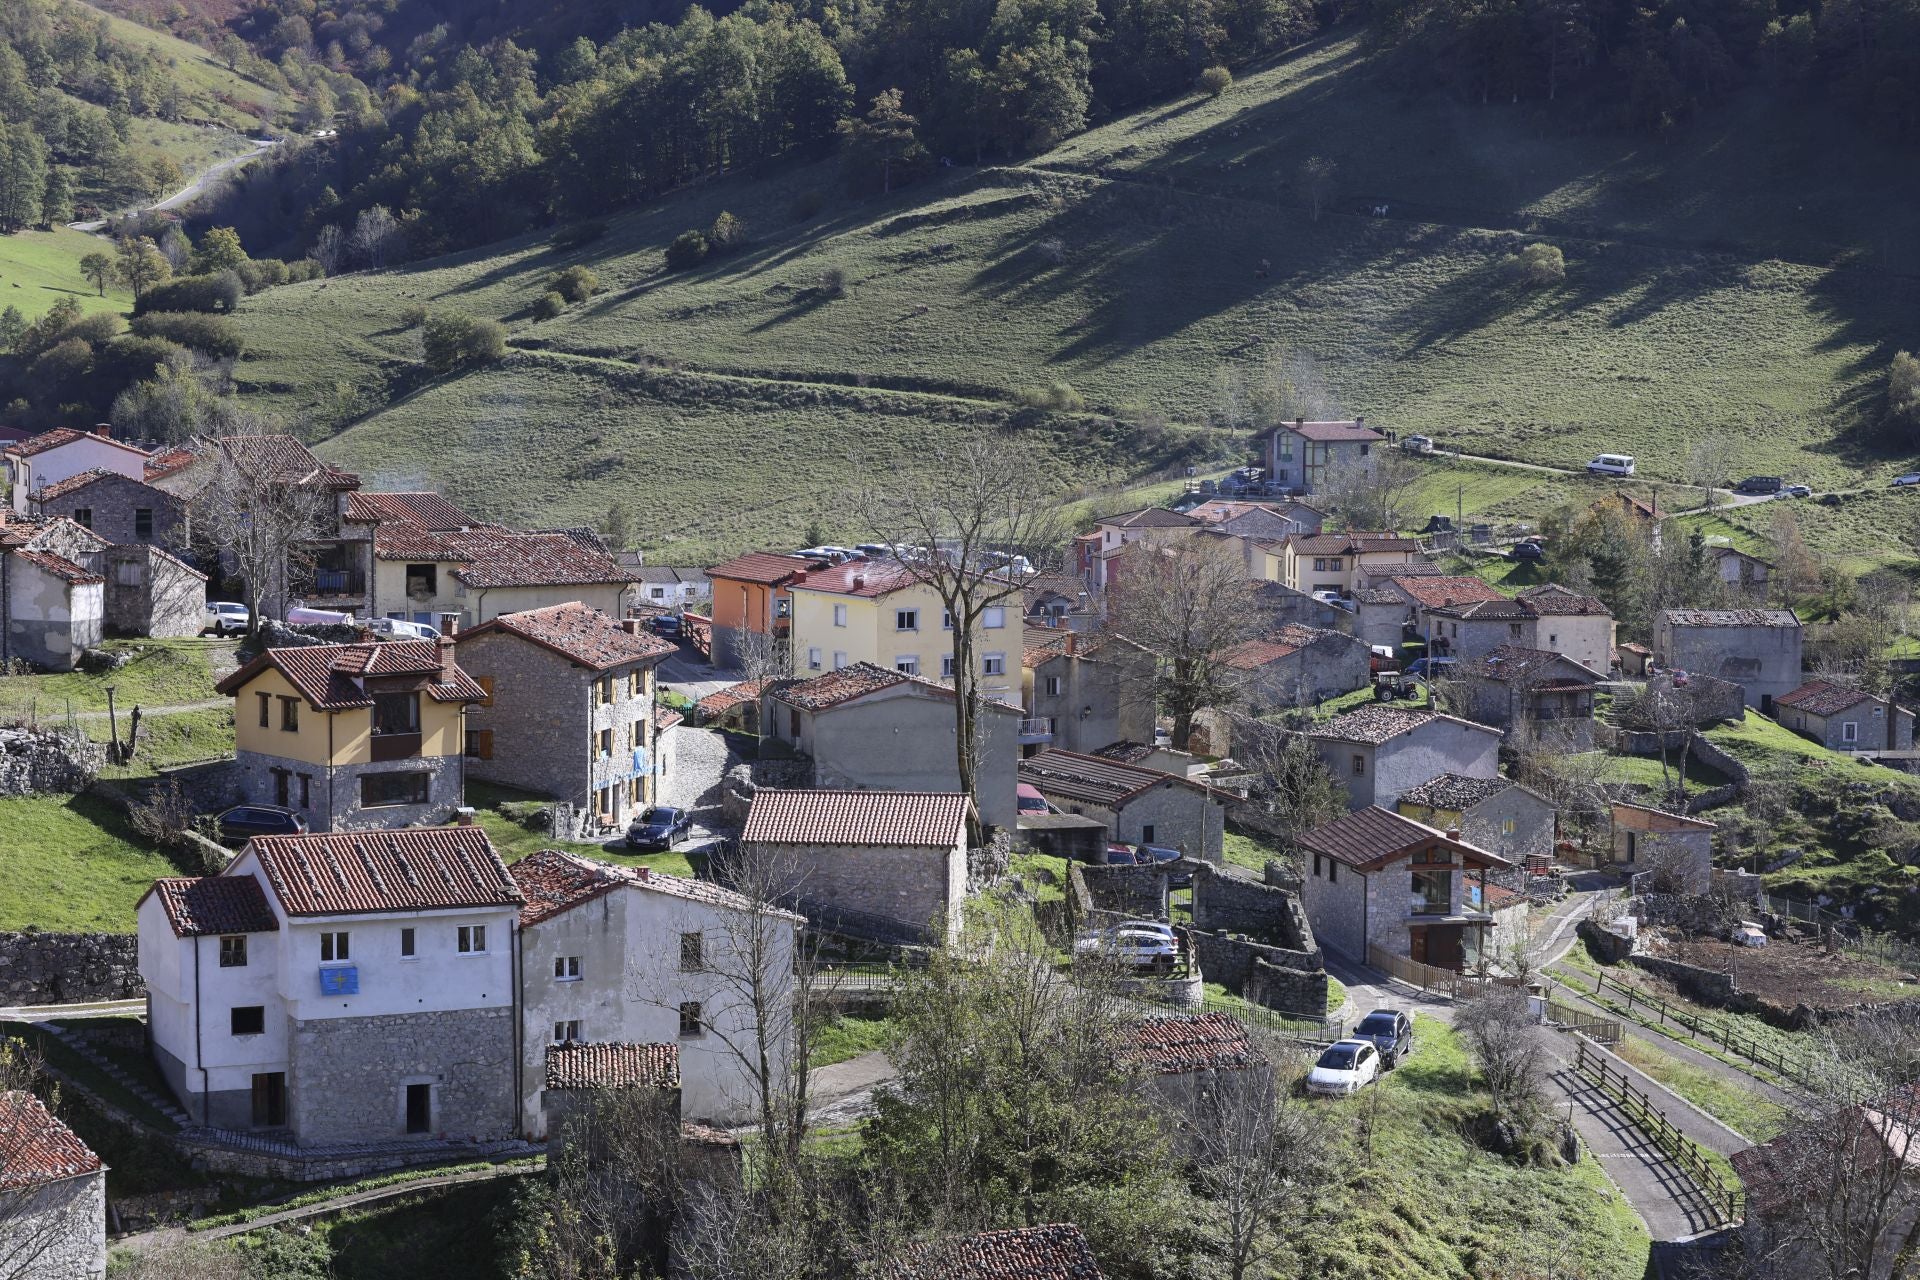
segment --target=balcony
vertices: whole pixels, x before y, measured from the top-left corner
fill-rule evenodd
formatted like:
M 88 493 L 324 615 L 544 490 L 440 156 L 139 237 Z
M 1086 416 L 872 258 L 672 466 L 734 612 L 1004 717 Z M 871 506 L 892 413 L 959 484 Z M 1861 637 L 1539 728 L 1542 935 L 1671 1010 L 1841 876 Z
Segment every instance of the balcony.
M 401 733 L 373 734 L 370 739 L 372 761 L 385 762 L 419 757 L 423 737 L 419 732 Z
M 362 570 L 350 568 L 314 568 L 296 575 L 294 583 L 295 594 L 310 600 L 323 598 L 364 597 L 366 590 L 365 574 Z
M 1029 745 L 1050 743 L 1053 737 L 1053 724 L 1050 718 L 1024 719 L 1020 722 L 1018 740 L 1021 745 Z

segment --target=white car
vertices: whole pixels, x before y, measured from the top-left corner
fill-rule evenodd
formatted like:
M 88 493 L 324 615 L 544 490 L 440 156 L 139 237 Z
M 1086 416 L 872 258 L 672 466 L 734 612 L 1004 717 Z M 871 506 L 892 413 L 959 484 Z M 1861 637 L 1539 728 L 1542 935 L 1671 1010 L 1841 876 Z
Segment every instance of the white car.
M 1435 450 L 1434 441 L 1429 437 L 1417 434 L 1404 437 L 1401 442 L 1401 446 L 1405 451 L 1418 454 L 1432 454 Z
M 1366 1040 L 1349 1039 L 1336 1042 L 1323 1052 L 1306 1078 L 1306 1088 L 1311 1094 L 1339 1097 L 1349 1096 L 1377 1080 L 1382 1070 L 1382 1059 L 1374 1044 Z
M 292 607 L 287 611 L 286 622 L 290 625 L 320 626 L 337 625 L 352 625 L 354 621 L 353 613 L 302 607 Z
M 1110 956 L 1132 968 L 1172 969 L 1178 957 L 1178 949 L 1170 928 L 1156 924 L 1131 923 L 1081 936 L 1074 944 L 1075 957 Z
M 245 604 L 235 602 L 209 601 L 205 606 L 203 630 L 211 630 L 216 636 L 247 631 L 250 620 L 250 611 Z
M 1603 454 L 1594 457 L 1585 467 L 1590 475 L 1605 475 L 1623 477 L 1631 477 L 1635 472 L 1635 458 L 1629 455 Z
M 368 620 L 367 626 L 375 637 L 385 640 L 427 639 L 440 640 L 440 632 L 430 625 L 391 618 L 377 618 Z

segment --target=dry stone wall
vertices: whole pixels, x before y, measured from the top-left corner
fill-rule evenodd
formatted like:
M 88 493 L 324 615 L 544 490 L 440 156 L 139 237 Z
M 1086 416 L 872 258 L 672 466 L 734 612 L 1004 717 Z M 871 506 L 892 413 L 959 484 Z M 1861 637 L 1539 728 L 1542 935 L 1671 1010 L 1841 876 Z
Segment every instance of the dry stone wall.
M 104 763 L 104 752 L 97 745 L 60 733 L 20 727 L 0 728 L 0 796 L 26 796 L 38 793 L 75 793 L 87 788 Z
M 0 932 L 0 1005 L 37 1005 L 139 998 L 145 992 L 138 970 L 135 935 L 28 932 Z

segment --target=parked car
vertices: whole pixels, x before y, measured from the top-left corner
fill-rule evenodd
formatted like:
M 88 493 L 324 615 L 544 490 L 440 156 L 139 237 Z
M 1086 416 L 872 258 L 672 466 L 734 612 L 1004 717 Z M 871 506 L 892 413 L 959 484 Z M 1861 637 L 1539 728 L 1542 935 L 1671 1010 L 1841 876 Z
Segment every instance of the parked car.
M 1052 811 L 1044 796 L 1031 784 L 1019 783 L 1016 788 L 1016 809 L 1018 814 L 1046 814 Z
M 1344 1039 L 1328 1047 L 1320 1056 L 1306 1078 L 1306 1088 L 1311 1093 L 1327 1096 L 1349 1096 L 1377 1080 L 1381 1072 L 1381 1054 L 1370 1040 Z
M 1527 540 L 1515 544 L 1510 553 L 1510 558 L 1515 561 L 1538 562 L 1545 559 L 1545 547 L 1537 540 Z
M 1419 454 L 1431 454 L 1436 450 L 1433 440 L 1425 435 L 1413 434 L 1403 438 L 1401 442 L 1402 449 L 1408 452 Z
M 208 601 L 205 606 L 203 629 L 220 635 L 244 632 L 250 624 L 250 611 L 245 604 L 225 601 Z
M 1892 488 L 1920 486 L 1920 473 L 1909 473 L 1896 477 L 1891 484 Z
M 1169 870 L 1168 883 L 1171 888 L 1189 888 L 1194 881 L 1191 867 L 1181 868 L 1177 865 L 1185 855 L 1177 848 L 1145 844 L 1141 844 L 1136 847 L 1136 853 L 1145 853 L 1152 863 L 1166 865 Z
M 1346 598 L 1339 592 L 1331 590 L 1321 590 L 1312 592 L 1312 598 L 1321 603 L 1349 612 L 1356 612 L 1355 606 L 1352 601 Z
M 1790 484 L 1783 487 L 1781 491 L 1783 496 L 1791 498 L 1809 498 L 1813 493 L 1809 486 L 1802 484 Z
M 1785 486 L 1782 478 L 1773 476 L 1749 476 L 1738 482 L 1735 486 L 1736 491 L 1743 494 L 1758 495 L 1767 495 L 1780 493 Z
M 1104 857 L 1104 864 L 1110 866 L 1151 865 L 1152 861 L 1151 855 L 1140 852 L 1130 845 L 1114 842 L 1107 845 Z
M 1604 453 L 1595 456 L 1585 467 L 1590 475 L 1607 475 L 1619 477 L 1631 477 L 1635 471 L 1635 459 L 1629 455 L 1608 454 Z
M 644 850 L 670 850 L 677 841 L 686 837 L 690 830 L 690 819 L 687 811 L 670 806 L 652 806 L 643 811 L 630 825 L 626 838 L 628 848 Z
M 217 815 L 216 824 L 222 842 L 242 843 L 256 836 L 271 835 L 302 835 L 308 832 L 309 824 L 303 816 L 292 809 L 263 805 L 239 805 Z
M 425 639 L 437 640 L 441 637 L 438 629 L 426 624 L 391 618 L 377 618 L 368 620 L 367 626 L 373 635 L 384 640 Z
M 1400 1058 L 1412 1050 L 1412 1022 L 1406 1013 L 1391 1009 L 1377 1009 L 1364 1017 L 1356 1027 L 1352 1038 L 1371 1042 L 1381 1055 L 1385 1070 L 1392 1070 Z
M 649 619 L 648 626 L 655 634 L 664 638 L 676 639 L 681 635 L 682 621 L 678 614 L 661 614 Z
M 1458 668 L 1458 659 L 1446 657 L 1422 657 L 1416 659 L 1406 667 L 1406 674 L 1412 678 L 1427 680 L 1438 678 L 1446 678 L 1456 673 Z
M 353 613 L 294 606 L 287 611 L 286 620 L 289 625 L 352 625 L 354 621 Z
M 1164 973 L 1172 970 L 1178 958 L 1178 946 L 1170 931 L 1162 933 L 1159 926 L 1121 925 L 1080 936 L 1073 945 L 1076 958 L 1105 955 L 1135 969 L 1149 969 Z

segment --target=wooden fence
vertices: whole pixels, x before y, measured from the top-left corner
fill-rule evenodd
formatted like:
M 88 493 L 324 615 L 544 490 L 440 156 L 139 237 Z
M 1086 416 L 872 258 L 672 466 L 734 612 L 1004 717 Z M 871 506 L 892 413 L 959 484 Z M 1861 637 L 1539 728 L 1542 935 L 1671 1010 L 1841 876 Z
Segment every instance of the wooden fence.
M 1594 975 L 1594 996 L 1603 998 L 1609 989 L 1624 998 L 1629 1016 L 1638 1013 L 1653 1019 L 1655 1025 L 1677 1027 L 1686 1031 L 1691 1037 L 1722 1048 L 1786 1079 L 1805 1082 L 1810 1072 L 1805 1062 L 1796 1056 L 1785 1053 L 1733 1025 L 1675 1005 L 1655 995 L 1603 973 Z
M 1484 994 L 1495 984 L 1463 973 L 1433 967 L 1388 952 L 1371 944 L 1368 949 L 1368 963 L 1393 977 L 1427 991 L 1457 999 L 1469 999 Z
M 1830 931 L 1836 942 L 1845 950 L 1912 972 L 1920 972 L 1920 949 L 1895 936 L 1870 930 L 1856 922 L 1812 904 L 1767 894 L 1762 897 L 1763 906 L 1772 913 L 1811 924 Z
M 1619 1044 L 1623 1036 L 1623 1028 L 1620 1023 L 1550 999 L 1547 1004 L 1547 1013 L 1550 1020 L 1570 1030 L 1578 1033 L 1605 1047 L 1612 1048 Z
M 1719 1218 L 1717 1225 L 1737 1224 L 1744 1214 L 1744 1196 L 1738 1185 L 1730 1185 L 1709 1161 L 1701 1148 L 1668 1120 L 1624 1069 L 1614 1067 L 1603 1053 L 1583 1037 L 1576 1037 L 1576 1070 L 1617 1101 L 1632 1123 L 1648 1135 L 1694 1184 Z

